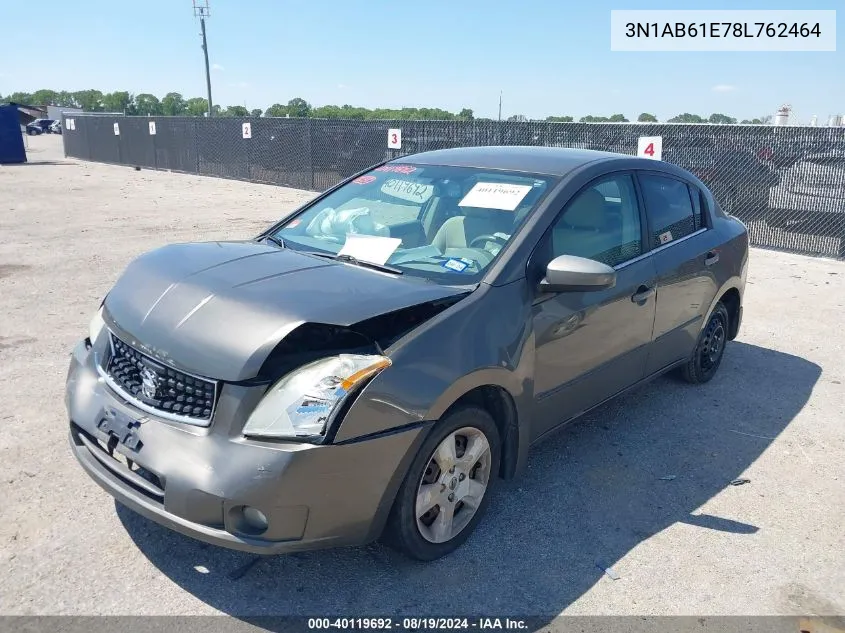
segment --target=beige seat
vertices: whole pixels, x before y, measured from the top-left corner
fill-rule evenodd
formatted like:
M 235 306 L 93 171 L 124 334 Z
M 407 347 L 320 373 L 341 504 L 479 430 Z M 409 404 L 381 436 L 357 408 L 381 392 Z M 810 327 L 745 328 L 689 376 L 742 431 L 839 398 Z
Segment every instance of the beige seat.
M 609 217 L 606 210 L 606 202 L 604 196 L 595 189 L 588 189 L 581 193 L 569 207 L 554 227 L 552 237 L 554 256 L 565 254 L 594 259 L 617 245 L 616 232 L 608 224 Z
M 513 213 L 494 210 L 466 207 L 461 210 L 466 214 L 449 218 L 443 224 L 432 239 L 432 244 L 445 254 L 452 249 L 464 249 L 470 246 L 473 240 L 482 235 L 490 235 L 500 233 L 510 236 L 513 225 Z M 477 244 L 476 247 L 483 248 L 485 244 Z

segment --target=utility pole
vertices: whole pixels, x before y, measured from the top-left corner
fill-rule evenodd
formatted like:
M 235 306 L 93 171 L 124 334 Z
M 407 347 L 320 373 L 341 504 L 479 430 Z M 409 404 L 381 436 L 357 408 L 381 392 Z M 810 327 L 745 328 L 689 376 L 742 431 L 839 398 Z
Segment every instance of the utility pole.
M 207 44 L 205 18 L 210 17 L 208 0 L 193 0 L 194 16 L 200 18 L 202 41 L 202 47 L 204 54 L 205 68 L 207 88 L 207 93 L 208 111 L 207 116 L 211 118 L 213 110 L 208 50 Z
M 500 91 L 499 105 L 498 114 L 498 119 L 499 123 L 501 121 L 502 109 L 502 91 Z

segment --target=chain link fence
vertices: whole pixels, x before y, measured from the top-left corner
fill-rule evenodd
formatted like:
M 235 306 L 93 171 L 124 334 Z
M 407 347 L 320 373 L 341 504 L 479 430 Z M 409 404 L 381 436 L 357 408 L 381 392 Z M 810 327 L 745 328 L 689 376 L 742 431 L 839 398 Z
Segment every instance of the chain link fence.
M 677 124 L 636 124 L 467 121 L 378 121 L 266 118 L 236 119 L 222 118 L 89 116 L 67 115 L 63 121 L 65 154 L 80 159 L 270 183 L 319 192 L 380 161 L 422 151 L 477 145 L 522 145 L 580 148 L 635 154 L 640 136 L 662 136 L 663 159 L 693 172 L 709 187 L 725 210 L 746 222 L 753 245 L 803 253 L 845 258 L 845 127 L 814 127 Z M 401 128 L 401 150 L 387 148 L 388 129 Z

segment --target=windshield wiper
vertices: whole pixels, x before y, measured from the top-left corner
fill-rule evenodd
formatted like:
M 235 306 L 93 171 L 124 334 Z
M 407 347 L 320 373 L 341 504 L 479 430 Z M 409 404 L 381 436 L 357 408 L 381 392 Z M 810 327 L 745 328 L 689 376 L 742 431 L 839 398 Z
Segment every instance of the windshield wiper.
M 274 235 L 271 234 L 264 237 L 265 240 L 269 241 L 275 245 L 281 248 L 285 248 L 285 244 L 282 239 Z
M 308 251 L 307 254 L 323 258 L 330 259 L 385 272 L 396 274 L 403 274 L 402 270 L 388 265 L 378 264 L 364 260 L 359 259 L 347 254 L 339 254 L 327 253 Z

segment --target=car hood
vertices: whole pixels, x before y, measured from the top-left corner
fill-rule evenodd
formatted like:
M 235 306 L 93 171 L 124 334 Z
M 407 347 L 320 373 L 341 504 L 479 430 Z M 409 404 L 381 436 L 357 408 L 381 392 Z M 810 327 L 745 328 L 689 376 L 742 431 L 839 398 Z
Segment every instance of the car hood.
M 255 377 L 272 349 L 295 328 L 306 322 L 345 326 L 400 309 L 465 293 L 467 288 L 446 286 L 411 278 L 403 278 L 353 265 L 318 258 L 287 249 L 251 242 L 211 242 L 167 245 L 136 258 L 127 268 L 105 299 L 104 318 L 116 334 L 132 345 L 167 364 L 201 376 L 235 382 Z

